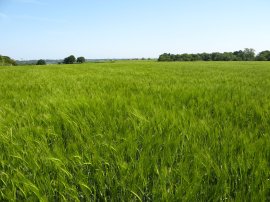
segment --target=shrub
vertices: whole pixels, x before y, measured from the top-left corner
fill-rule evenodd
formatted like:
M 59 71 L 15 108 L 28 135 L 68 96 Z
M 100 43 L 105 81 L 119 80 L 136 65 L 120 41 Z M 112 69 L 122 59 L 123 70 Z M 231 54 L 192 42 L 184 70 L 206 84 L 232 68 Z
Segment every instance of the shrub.
M 87 60 L 83 57 L 78 57 L 77 59 L 77 63 L 85 63 L 86 61 Z
M 64 59 L 63 63 L 66 64 L 73 64 L 77 61 L 76 60 L 75 56 L 72 55 Z
M 46 61 L 42 59 L 41 59 L 37 61 L 36 65 L 46 65 Z

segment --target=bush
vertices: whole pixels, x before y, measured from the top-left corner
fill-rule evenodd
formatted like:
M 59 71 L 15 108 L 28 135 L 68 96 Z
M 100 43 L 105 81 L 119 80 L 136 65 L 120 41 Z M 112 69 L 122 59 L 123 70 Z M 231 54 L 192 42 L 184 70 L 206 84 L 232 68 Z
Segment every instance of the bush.
M 86 61 L 87 60 L 83 57 L 78 57 L 77 59 L 77 63 L 85 63 Z
M 270 61 L 270 51 L 266 51 L 268 50 L 264 51 L 263 51 L 258 54 L 256 58 L 257 61 Z
M 46 65 L 46 61 L 41 59 L 37 61 L 36 65 Z
M 64 59 L 63 63 L 66 64 L 73 64 L 77 61 L 76 60 L 75 56 L 72 55 Z
M 16 66 L 17 65 L 15 60 L 14 60 L 7 56 L 1 56 L 0 54 L 0 65 L 3 66 Z

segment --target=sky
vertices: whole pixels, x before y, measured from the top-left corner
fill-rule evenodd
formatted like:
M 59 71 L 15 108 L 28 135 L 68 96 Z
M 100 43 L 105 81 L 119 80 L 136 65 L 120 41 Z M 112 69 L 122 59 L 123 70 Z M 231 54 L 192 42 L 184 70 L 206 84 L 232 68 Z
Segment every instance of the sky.
M 264 0 L 0 0 L 0 55 L 7 55 L 15 59 L 23 60 L 36 59 L 61 59 L 70 55 L 83 56 L 89 59 L 120 58 L 156 58 L 163 53 L 179 53 L 220 52 L 240 50 L 246 48 L 254 48 L 257 52 L 270 49 L 270 0 Z

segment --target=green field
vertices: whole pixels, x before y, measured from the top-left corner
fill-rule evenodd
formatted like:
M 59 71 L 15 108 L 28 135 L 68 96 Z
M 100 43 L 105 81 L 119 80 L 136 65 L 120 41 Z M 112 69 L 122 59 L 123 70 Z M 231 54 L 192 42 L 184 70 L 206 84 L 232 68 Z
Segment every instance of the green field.
M 119 201 L 270 201 L 270 62 L 197 62 L 167 63 L 132 61 L 134 62 L 92 63 L 77 65 L 64 65 L 0 67 L 0 201 L 6 201 Z

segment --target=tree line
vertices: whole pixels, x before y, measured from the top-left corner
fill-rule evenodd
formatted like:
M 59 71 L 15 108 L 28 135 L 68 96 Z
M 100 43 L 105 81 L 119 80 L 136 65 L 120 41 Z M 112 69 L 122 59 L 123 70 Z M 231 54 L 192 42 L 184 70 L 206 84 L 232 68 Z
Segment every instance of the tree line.
M 208 53 L 188 54 L 187 53 L 183 54 L 175 54 L 165 53 L 159 56 L 158 61 L 270 61 L 270 51 L 266 50 L 267 51 L 263 51 L 256 55 L 255 50 L 250 48 L 251 49 L 247 48 L 246 49 L 232 52 L 226 52 L 222 53 L 218 52 Z
M 59 64 L 70 64 L 81 63 L 85 63 L 86 61 L 87 60 L 83 57 L 80 57 L 76 58 L 76 57 L 72 55 L 63 59 Z M 17 62 L 9 57 L 8 56 L 4 56 L 0 55 L 0 66 L 16 66 L 17 64 Z M 22 63 L 24 64 L 23 65 L 40 65 L 45 65 L 47 64 L 46 60 L 42 59 L 40 59 L 36 61 L 33 60 L 30 64 L 30 62 L 26 63 Z M 22 65 L 20 62 L 19 64 L 20 65 Z M 17 61 L 19 62 L 21 61 Z
M 73 55 L 71 55 L 69 56 L 65 58 L 64 58 L 62 62 L 59 62 L 59 64 L 70 64 L 81 63 L 85 63 L 86 61 L 87 60 L 83 57 L 79 57 L 76 59 L 77 58 Z M 37 61 L 36 65 L 46 65 L 46 61 L 42 59 L 41 59 Z

